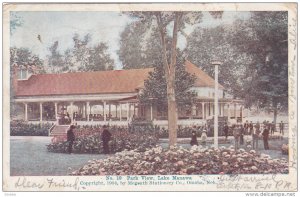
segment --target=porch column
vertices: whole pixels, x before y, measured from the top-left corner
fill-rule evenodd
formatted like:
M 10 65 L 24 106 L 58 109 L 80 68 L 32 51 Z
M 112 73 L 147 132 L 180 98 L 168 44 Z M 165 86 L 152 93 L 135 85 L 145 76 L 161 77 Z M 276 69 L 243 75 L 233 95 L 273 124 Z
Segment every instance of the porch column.
M 110 121 L 111 109 L 111 104 L 109 102 L 109 111 L 108 118 Z
M 115 104 L 115 116 L 117 119 L 118 106 L 119 105 Z
M 86 102 L 86 107 L 85 112 L 86 110 L 87 121 L 89 121 L 89 114 L 91 113 L 88 113 L 89 103 L 90 102 Z
M 136 109 L 136 104 L 132 105 L 134 106 L 134 114 L 133 112 L 134 116 L 136 116 L 136 111 L 135 107 Z
M 129 119 L 129 104 L 128 102 L 126 106 L 127 110 L 127 122 Z
M 25 121 L 28 121 L 28 104 L 26 103 L 24 103 L 25 107 L 25 111 L 24 118 Z
M 241 106 L 240 110 L 241 120 L 243 123 L 243 106 Z
M 122 104 L 120 102 L 119 106 L 120 105 L 119 113 L 120 117 L 120 121 L 122 121 Z
M 151 103 L 150 110 L 150 118 L 152 122 L 153 119 L 153 107 Z
M 237 106 L 236 108 L 236 102 L 234 105 L 234 116 L 236 121 L 237 119 L 237 114 L 236 110 Z
M 86 118 L 86 107 L 83 103 L 82 106 L 82 118 Z
M 43 114 L 42 116 L 43 112 L 43 106 L 41 102 L 40 105 L 40 122 L 44 121 L 43 120 Z
M 224 112 L 225 107 L 225 103 L 223 103 L 222 108 L 222 114 L 223 118 L 225 113 Z
M 219 105 L 219 112 L 220 114 L 218 115 L 223 116 L 222 113 L 223 115 L 222 108 L 223 104 L 221 102 Z
M 204 107 L 205 109 L 205 104 L 206 103 L 202 102 L 202 119 L 205 119 L 205 110 Z
M 70 111 L 71 121 L 72 123 L 74 119 L 73 112 L 73 102 L 70 102 Z
M 103 104 L 103 111 L 104 121 L 106 121 L 106 101 L 104 101 Z
M 54 103 L 55 107 L 55 117 L 57 117 L 58 111 L 58 106 L 57 102 Z
M 192 117 L 195 118 L 193 117 L 197 116 L 197 110 L 196 112 L 197 108 L 196 106 L 193 102 L 192 107 Z
M 226 109 L 227 110 L 227 114 L 228 120 L 230 115 L 229 108 L 229 104 L 226 104 L 225 102 L 224 107 L 224 114 Z

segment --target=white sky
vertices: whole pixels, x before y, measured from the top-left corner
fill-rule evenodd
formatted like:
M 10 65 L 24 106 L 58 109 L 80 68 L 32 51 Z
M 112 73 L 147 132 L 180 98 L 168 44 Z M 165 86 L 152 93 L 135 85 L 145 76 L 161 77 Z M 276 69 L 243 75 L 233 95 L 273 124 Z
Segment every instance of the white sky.
M 120 35 L 126 25 L 132 21 L 128 16 L 120 14 L 119 12 L 15 12 L 16 15 L 21 17 L 23 22 L 22 26 L 17 28 L 13 33 L 11 39 L 11 46 L 22 47 L 30 49 L 33 53 L 39 55 L 43 60 L 49 52 L 48 49 L 55 41 L 59 41 L 59 46 L 58 50 L 62 53 L 67 49 L 73 47 L 73 42 L 72 38 L 75 33 L 77 33 L 82 37 L 88 33 L 92 36 L 91 45 L 99 43 L 100 41 L 107 43 L 110 53 L 116 64 L 116 68 L 122 68 L 121 64 L 116 53 L 119 48 Z M 230 24 L 236 18 L 249 18 L 249 12 L 224 12 L 222 19 L 217 20 L 212 18 L 209 13 L 204 12 L 203 22 L 199 26 L 208 27 L 213 27 L 222 24 Z M 181 36 L 179 36 L 178 45 L 179 48 L 184 48 L 186 44 L 186 40 Z M 186 33 L 191 33 L 194 27 L 190 27 L 186 29 Z M 38 42 L 37 35 L 41 35 L 42 43 Z

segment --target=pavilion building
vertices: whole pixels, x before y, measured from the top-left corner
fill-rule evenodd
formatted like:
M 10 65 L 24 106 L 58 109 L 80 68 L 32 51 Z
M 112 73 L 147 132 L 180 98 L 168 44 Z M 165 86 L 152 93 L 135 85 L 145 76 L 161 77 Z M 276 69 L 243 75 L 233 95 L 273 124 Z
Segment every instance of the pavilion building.
M 92 72 L 83 72 L 52 74 L 32 74 L 24 67 L 19 69 L 13 80 L 14 91 L 15 93 L 14 100 L 23 110 L 18 118 L 33 123 L 50 122 L 57 123 L 57 115 L 62 110 L 66 110 L 77 123 L 82 125 L 93 124 L 127 125 L 133 116 L 137 118 L 151 121 L 155 124 L 160 125 L 167 125 L 167 112 L 161 111 L 156 105 L 146 106 L 139 104 L 137 97 L 150 73 L 154 69 L 150 68 L 125 70 L 116 70 Z M 197 97 L 191 109 L 178 109 L 178 124 L 182 125 L 193 124 L 203 124 L 214 116 L 214 79 L 190 62 L 186 60 L 185 65 L 186 71 L 196 76 L 196 81 L 191 90 L 196 92 Z M 230 121 L 235 121 L 243 116 L 243 104 L 242 100 L 234 99 L 227 96 L 224 92 L 224 87 L 219 84 L 218 99 L 219 97 L 219 117 L 228 117 Z

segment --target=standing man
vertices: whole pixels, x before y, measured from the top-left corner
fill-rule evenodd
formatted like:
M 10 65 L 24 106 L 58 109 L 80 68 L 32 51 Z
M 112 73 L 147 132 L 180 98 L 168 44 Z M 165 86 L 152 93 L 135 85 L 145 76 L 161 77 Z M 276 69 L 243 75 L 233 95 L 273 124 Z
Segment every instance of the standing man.
M 241 124 L 239 129 L 240 131 L 240 145 L 244 145 L 244 138 L 245 130 L 242 124 Z
M 279 123 L 280 130 L 280 134 L 284 135 L 284 124 L 282 120 L 280 124 Z
M 109 142 L 111 138 L 111 134 L 108 130 L 108 129 L 107 125 L 104 125 L 103 128 L 104 129 L 101 136 L 101 139 L 103 143 L 104 154 L 109 154 Z
M 68 149 L 68 153 L 71 154 L 72 152 L 73 143 L 75 139 L 75 136 L 73 131 L 75 128 L 75 126 L 74 125 L 70 125 L 70 126 L 67 131 L 67 135 Z
M 248 120 L 244 123 L 244 129 L 246 135 L 248 132 L 249 125 Z
M 227 141 L 229 129 L 227 122 L 225 122 L 224 130 L 225 140 Z
M 254 127 L 252 122 L 251 120 L 249 126 L 250 130 L 250 134 L 253 135 L 254 133 Z
M 271 135 L 274 135 L 275 129 L 275 125 L 273 121 L 272 122 L 270 125 L 272 126 L 270 126 L 271 128 Z
M 260 124 L 258 120 L 255 126 L 255 129 L 258 130 L 260 130 Z
M 255 126 L 255 131 L 252 135 L 253 147 L 253 149 L 257 150 L 258 148 L 258 143 L 260 132 L 260 127 Z
M 268 127 L 265 127 L 263 133 L 262 132 L 264 145 L 265 150 L 269 150 L 268 140 L 269 136 L 269 131 Z
M 238 125 L 235 125 L 233 129 L 233 134 L 235 141 L 235 150 L 237 151 L 239 147 L 240 133 L 240 129 Z

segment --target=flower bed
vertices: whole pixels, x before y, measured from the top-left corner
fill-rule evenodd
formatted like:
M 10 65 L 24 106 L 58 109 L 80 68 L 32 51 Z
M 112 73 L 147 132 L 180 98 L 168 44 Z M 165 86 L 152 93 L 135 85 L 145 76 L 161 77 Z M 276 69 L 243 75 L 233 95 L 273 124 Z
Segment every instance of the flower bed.
M 40 124 L 36 124 L 26 123 L 23 121 L 11 121 L 10 126 L 10 135 L 13 136 L 48 136 L 49 129 L 51 128 L 52 124 L 48 123 Z
M 153 135 L 149 134 L 134 134 L 123 131 L 112 131 L 112 139 L 109 143 L 111 153 L 119 152 L 125 150 L 129 150 L 136 149 L 139 151 L 144 151 L 149 148 L 156 146 L 158 138 Z M 73 146 L 73 153 L 83 153 L 96 154 L 103 153 L 103 145 L 100 139 L 100 132 L 88 136 L 86 135 L 81 135 L 75 139 Z M 59 142 L 57 143 L 52 143 L 47 146 L 47 150 L 50 152 L 63 153 L 67 153 L 68 149 L 68 142 Z
M 232 146 L 228 148 L 222 147 L 219 149 L 203 149 L 199 147 L 192 147 L 191 150 L 184 149 L 180 147 L 172 147 L 169 149 L 163 149 L 160 147 L 153 148 L 143 152 L 139 152 L 134 150 L 117 153 L 113 156 L 103 160 L 91 160 L 81 168 L 69 174 L 74 176 L 83 175 L 175 175 L 198 174 L 267 174 L 288 173 L 288 163 L 286 159 L 271 159 L 270 156 L 262 154 L 260 155 L 253 150 L 248 152 L 243 149 L 237 150 L 236 152 Z

